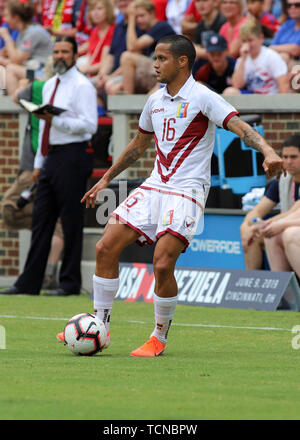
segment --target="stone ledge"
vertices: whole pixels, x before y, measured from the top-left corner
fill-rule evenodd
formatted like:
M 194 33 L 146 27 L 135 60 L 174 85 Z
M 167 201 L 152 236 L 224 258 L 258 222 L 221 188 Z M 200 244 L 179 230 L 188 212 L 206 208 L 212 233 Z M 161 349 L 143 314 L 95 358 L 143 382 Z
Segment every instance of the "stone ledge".
M 12 97 L 4 96 L 0 96 L 0 113 L 14 113 L 12 114 L 21 113 L 27 113 L 25 109 L 23 109 L 20 105 L 15 103 L 11 98 Z
M 285 113 L 300 113 L 300 96 L 297 94 L 287 94 L 265 95 L 255 94 L 251 95 L 229 96 L 223 97 L 241 113 Z M 115 95 L 108 97 L 108 107 L 110 112 L 115 113 L 133 114 L 140 113 L 149 95 Z

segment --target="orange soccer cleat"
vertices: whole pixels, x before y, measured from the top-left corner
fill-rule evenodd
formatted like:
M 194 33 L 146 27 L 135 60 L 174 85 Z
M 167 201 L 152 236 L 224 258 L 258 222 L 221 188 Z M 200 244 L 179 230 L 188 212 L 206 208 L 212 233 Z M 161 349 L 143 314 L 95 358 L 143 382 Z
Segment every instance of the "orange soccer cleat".
M 166 345 L 161 343 L 155 336 L 152 336 L 145 344 L 130 353 L 130 355 L 138 357 L 153 357 L 158 356 L 163 354 L 165 349 Z
M 65 332 L 61 332 L 57 334 L 56 337 L 59 342 L 63 342 L 63 343 L 65 342 L 64 333 Z
M 56 337 L 59 342 L 61 342 L 65 343 L 65 341 L 64 332 L 61 332 L 57 334 Z M 107 335 L 106 343 L 103 345 L 102 349 L 105 349 L 109 347 L 110 343 L 110 332 L 108 332 Z

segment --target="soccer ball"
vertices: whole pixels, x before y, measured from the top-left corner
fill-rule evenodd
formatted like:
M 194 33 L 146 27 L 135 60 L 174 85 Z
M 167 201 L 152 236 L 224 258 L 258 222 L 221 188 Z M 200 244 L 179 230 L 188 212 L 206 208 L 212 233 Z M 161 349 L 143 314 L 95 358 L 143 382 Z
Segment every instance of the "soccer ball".
M 106 342 L 107 336 L 107 332 L 104 323 L 101 321 L 94 315 L 87 313 L 82 313 L 74 316 L 69 320 L 65 327 L 64 332 L 65 344 L 75 355 L 91 356 L 102 350 L 102 349 Z

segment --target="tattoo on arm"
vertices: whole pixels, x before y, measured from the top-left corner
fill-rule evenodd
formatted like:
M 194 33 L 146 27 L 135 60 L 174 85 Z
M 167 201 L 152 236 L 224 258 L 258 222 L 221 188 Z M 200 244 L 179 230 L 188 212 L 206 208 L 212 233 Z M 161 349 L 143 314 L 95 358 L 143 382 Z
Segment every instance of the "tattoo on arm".
M 137 147 L 136 147 L 132 149 L 126 152 L 125 152 L 124 156 L 120 162 L 121 163 L 116 163 L 116 164 L 111 170 L 111 180 L 115 177 L 130 166 L 131 164 L 137 160 L 140 156 L 139 148 Z
M 228 123 L 228 128 L 235 133 L 240 136 L 240 138 L 244 141 L 246 145 L 255 149 L 261 152 L 263 148 L 264 140 L 250 125 L 243 121 L 239 117 L 235 116 L 230 119 Z
M 250 127 L 248 128 L 250 129 L 246 128 L 244 129 L 242 138 L 246 145 L 250 147 L 254 148 L 260 151 L 261 151 L 261 137 L 255 130 Z
M 125 150 L 123 154 L 115 164 L 110 168 L 109 172 L 109 176 L 110 180 L 117 176 L 119 174 L 126 169 L 140 157 L 149 146 L 153 135 L 144 135 L 138 132 L 135 138 L 131 142 Z

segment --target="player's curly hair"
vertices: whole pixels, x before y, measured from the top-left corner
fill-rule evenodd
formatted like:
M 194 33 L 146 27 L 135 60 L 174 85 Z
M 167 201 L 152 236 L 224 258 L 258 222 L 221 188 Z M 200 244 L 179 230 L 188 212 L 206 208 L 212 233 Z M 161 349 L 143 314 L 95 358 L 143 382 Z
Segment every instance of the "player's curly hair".
M 193 44 L 190 39 L 186 38 L 185 36 L 176 34 L 177 35 L 170 35 L 163 37 L 159 40 L 157 44 L 170 44 L 170 51 L 174 58 L 178 58 L 181 56 L 187 56 L 188 60 L 189 69 L 191 70 L 193 66 L 196 56 L 196 52 Z

